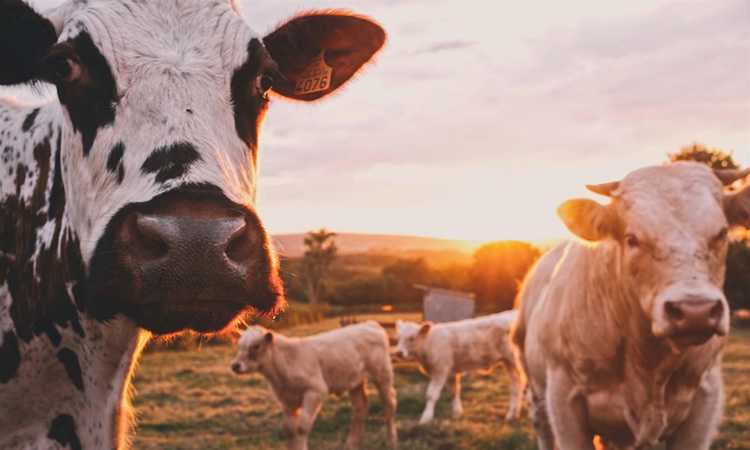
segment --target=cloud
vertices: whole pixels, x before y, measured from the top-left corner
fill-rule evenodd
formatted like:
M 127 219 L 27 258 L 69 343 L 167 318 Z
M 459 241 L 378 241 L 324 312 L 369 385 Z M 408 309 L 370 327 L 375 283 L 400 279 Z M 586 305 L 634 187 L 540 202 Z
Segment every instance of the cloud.
M 435 42 L 431 44 L 424 48 L 419 49 L 411 52 L 406 52 L 415 55 L 425 53 L 432 53 L 441 52 L 449 50 L 458 50 L 470 47 L 476 43 L 460 40 L 449 40 L 447 41 L 441 41 Z

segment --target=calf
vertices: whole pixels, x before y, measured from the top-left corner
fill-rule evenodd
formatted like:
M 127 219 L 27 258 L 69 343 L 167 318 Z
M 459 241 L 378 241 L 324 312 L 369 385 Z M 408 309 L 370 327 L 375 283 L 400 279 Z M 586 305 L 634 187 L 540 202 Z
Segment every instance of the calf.
M 691 161 L 638 169 L 620 181 L 588 188 L 611 199 L 607 206 L 585 198 L 566 201 L 557 212 L 573 233 L 589 242 L 565 242 L 542 257 L 527 277 L 518 298 L 520 311 L 511 336 L 529 381 L 530 412 L 540 449 L 592 449 L 594 435 L 600 435 L 602 445 L 617 448 L 645 448 L 665 439 L 669 449 L 708 449 L 722 415 L 723 391 L 720 369 L 721 353 L 729 326 L 728 306 L 723 291 L 728 226 L 748 226 L 750 214 L 750 187 L 736 192 L 724 192 L 722 187 L 747 173 L 719 172 L 717 177 L 708 167 Z
M 366 389 L 367 379 L 371 380 L 377 388 L 384 415 L 387 439 L 392 446 L 396 444 L 396 432 L 394 422 L 396 403 L 396 394 L 393 388 L 393 372 L 390 357 L 388 337 L 385 331 L 377 322 L 367 321 L 305 338 L 289 338 L 259 326 L 251 326 L 241 336 L 238 342 L 238 352 L 230 368 L 238 374 L 259 372 L 268 380 L 284 411 L 284 425 L 287 437 L 287 444 L 289 449 L 307 449 L 307 440 L 322 403 L 329 393 L 338 396 L 348 391 L 352 407 L 350 430 L 346 446 L 355 447 L 359 441 L 369 403 Z
M 111 448 L 125 446 L 130 420 L 126 391 L 138 353 L 150 333 L 166 334 L 188 329 L 204 332 L 221 331 L 246 311 L 273 312 L 283 304 L 283 294 L 267 235 L 255 210 L 257 179 L 258 129 L 272 95 L 310 102 L 337 89 L 377 52 L 385 40 L 382 29 L 366 19 L 337 12 L 311 13 L 294 18 L 263 38 L 245 26 L 235 2 L 199 0 L 70 0 L 42 16 L 20 0 L 0 0 L 0 85 L 46 81 L 56 86 L 57 100 L 34 108 L 0 100 L 0 420 L 0 448 Z
M 460 419 L 463 410 L 460 398 L 460 378 L 462 373 L 472 371 L 490 372 L 495 365 L 501 363 L 505 366 L 509 381 L 511 396 L 510 406 L 506 415 L 506 420 L 518 418 L 522 402 L 523 380 L 516 366 L 509 340 L 509 332 L 516 313 L 513 310 L 483 317 L 439 324 L 429 322 L 419 323 L 397 320 L 396 325 L 398 342 L 395 353 L 395 357 L 416 360 L 424 374 L 430 376 L 430 382 L 426 391 L 427 402 L 419 423 L 427 423 L 433 419 L 435 405 L 446 382 L 452 398 L 453 416 Z

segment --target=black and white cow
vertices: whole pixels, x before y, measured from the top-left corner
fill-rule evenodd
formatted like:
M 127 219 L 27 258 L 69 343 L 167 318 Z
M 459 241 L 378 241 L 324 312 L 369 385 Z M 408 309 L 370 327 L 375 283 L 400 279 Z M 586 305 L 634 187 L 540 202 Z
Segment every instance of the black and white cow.
M 0 85 L 45 81 L 55 85 L 59 100 L 33 109 L 0 99 L 0 448 L 118 448 L 126 446 L 130 420 L 127 387 L 137 356 L 149 333 L 164 334 L 190 329 L 205 333 L 222 330 L 250 308 L 267 313 L 280 307 L 284 298 L 266 233 L 255 211 L 258 130 L 268 103 L 269 92 L 295 100 L 312 101 L 335 90 L 353 76 L 383 45 L 385 33 L 368 19 L 339 12 L 308 13 L 292 19 L 263 38 L 245 25 L 233 0 L 71 0 L 42 16 L 19 0 L 0 0 Z

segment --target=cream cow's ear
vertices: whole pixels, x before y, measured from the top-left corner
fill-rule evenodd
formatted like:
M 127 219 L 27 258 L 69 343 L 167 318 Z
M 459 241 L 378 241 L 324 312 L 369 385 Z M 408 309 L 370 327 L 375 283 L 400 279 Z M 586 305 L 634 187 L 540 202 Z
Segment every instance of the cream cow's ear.
M 423 322 L 419 330 L 419 334 L 423 336 L 427 335 L 431 329 L 433 325 L 433 323 L 428 321 L 429 322 Z
M 274 335 L 273 332 L 269 331 L 265 334 L 264 338 L 265 342 L 269 343 L 273 343 L 274 339 Z
M 558 215 L 566 226 L 572 233 L 581 238 L 588 241 L 598 241 L 608 236 L 616 236 L 619 228 L 617 217 L 611 207 L 603 205 L 593 200 L 587 199 L 572 199 L 563 203 L 558 209 Z

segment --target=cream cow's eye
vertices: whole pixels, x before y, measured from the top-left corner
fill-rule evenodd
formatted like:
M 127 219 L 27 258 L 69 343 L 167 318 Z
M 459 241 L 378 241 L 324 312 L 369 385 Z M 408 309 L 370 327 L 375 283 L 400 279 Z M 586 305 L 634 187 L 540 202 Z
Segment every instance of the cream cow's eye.
M 640 244 L 637 238 L 632 234 L 626 234 L 624 239 L 626 244 L 629 248 L 636 248 L 640 246 Z
M 714 245 L 718 245 L 722 243 L 727 240 L 728 236 L 728 230 L 725 226 L 718 234 L 712 238 L 711 244 Z

